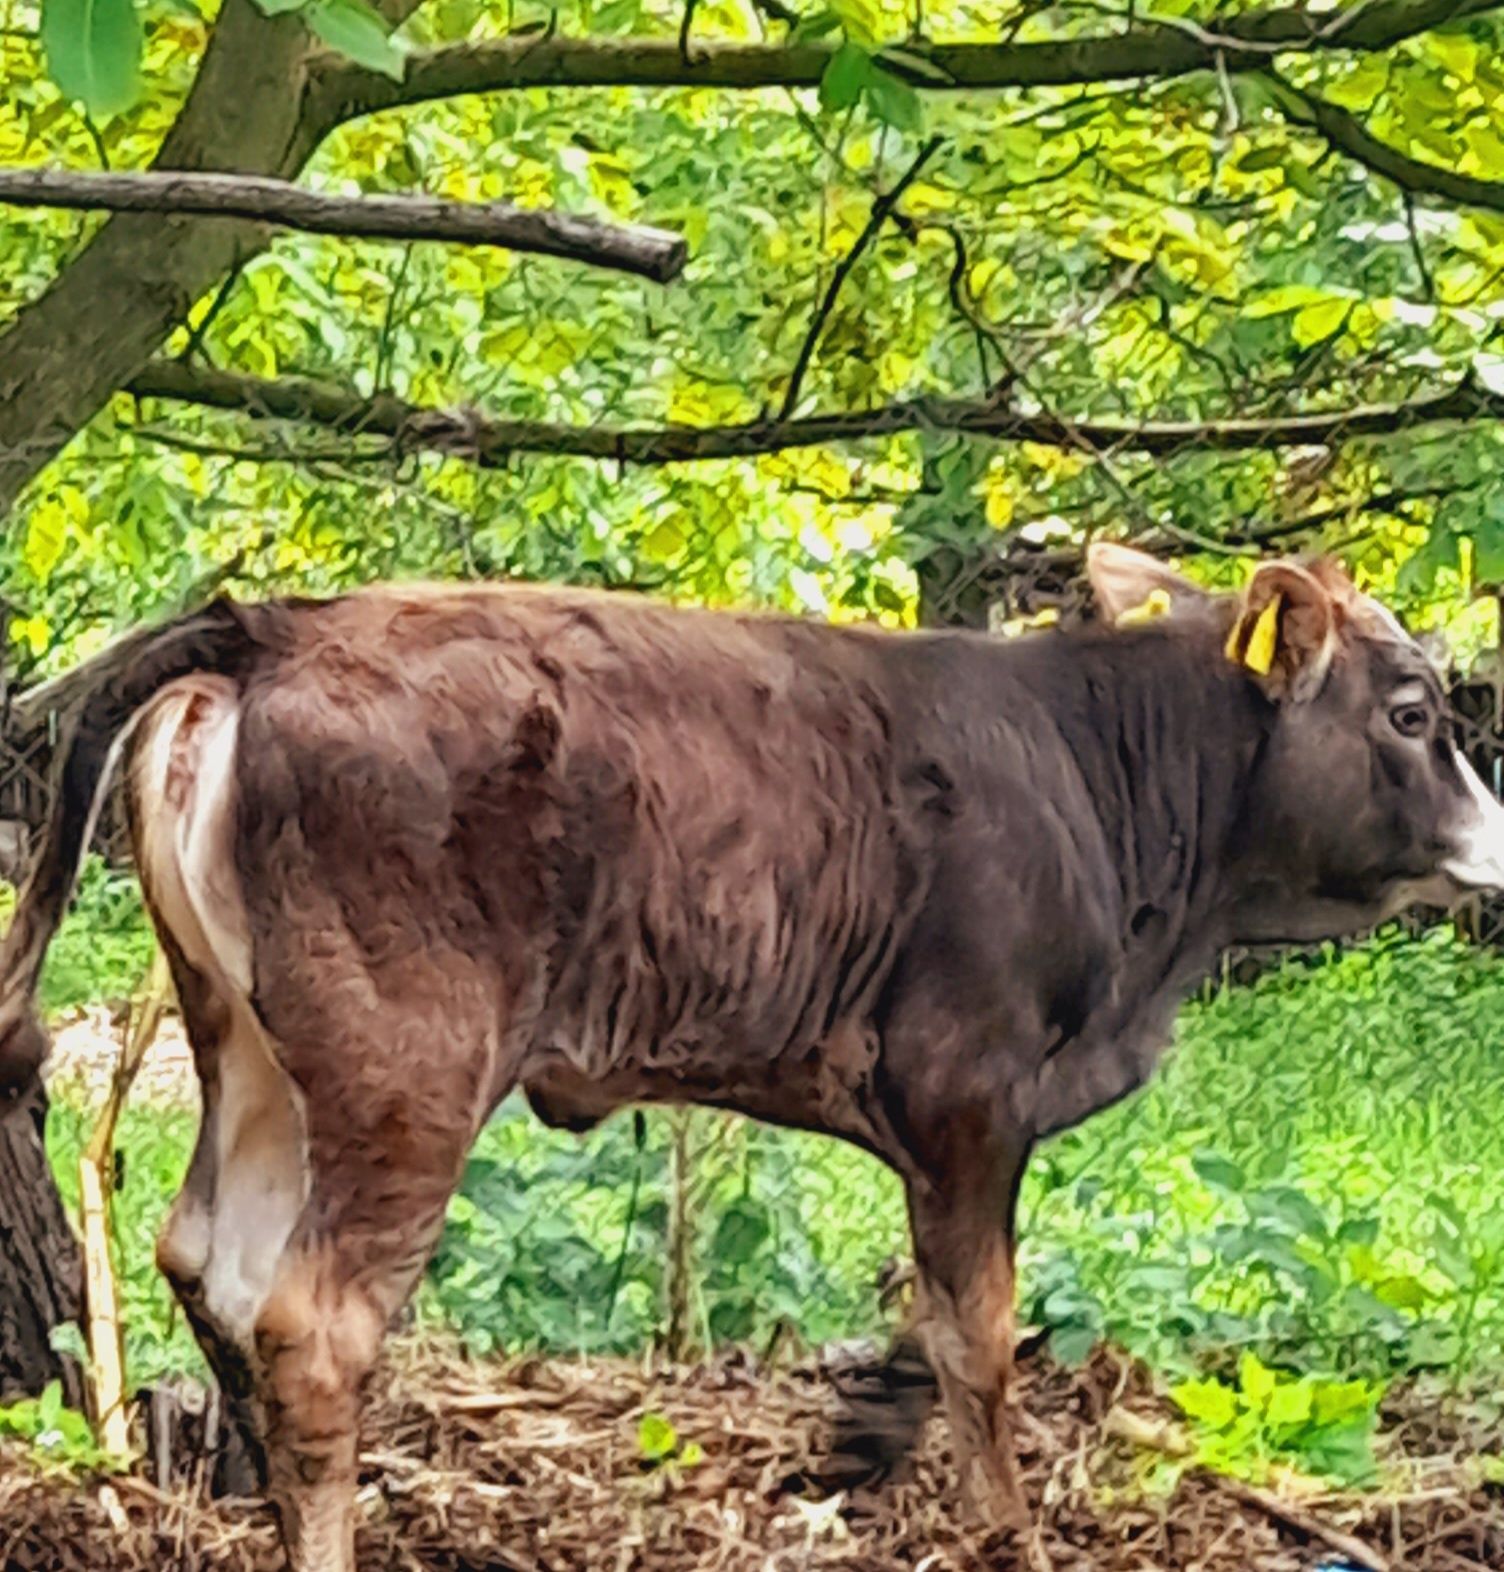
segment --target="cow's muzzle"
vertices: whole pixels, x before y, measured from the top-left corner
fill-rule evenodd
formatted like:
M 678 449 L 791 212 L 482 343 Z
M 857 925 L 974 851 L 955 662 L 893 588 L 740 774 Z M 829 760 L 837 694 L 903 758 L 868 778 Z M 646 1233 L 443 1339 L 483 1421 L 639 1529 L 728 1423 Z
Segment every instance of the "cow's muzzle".
M 1458 751 L 1455 760 L 1467 792 L 1467 801 L 1460 826 L 1452 838 L 1455 849 L 1441 864 L 1442 871 L 1463 889 L 1504 889 L 1504 807 L 1487 788 L 1463 755 Z

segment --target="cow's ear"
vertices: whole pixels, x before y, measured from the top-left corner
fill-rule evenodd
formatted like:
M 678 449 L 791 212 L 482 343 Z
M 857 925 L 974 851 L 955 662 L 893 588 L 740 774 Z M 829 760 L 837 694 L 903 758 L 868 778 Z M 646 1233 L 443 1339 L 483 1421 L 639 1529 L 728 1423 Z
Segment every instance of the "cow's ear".
M 1104 621 L 1141 620 L 1195 602 L 1205 602 L 1209 597 L 1204 590 L 1144 552 L 1112 542 L 1097 541 L 1088 546 L 1086 558 L 1088 577 L 1099 612 Z
M 1314 697 L 1324 683 L 1336 651 L 1339 609 L 1328 587 L 1312 573 L 1293 563 L 1274 562 L 1260 565 L 1243 594 L 1225 647 L 1228 658 L 1248 669 L 1272 697 L 1300 702 Z

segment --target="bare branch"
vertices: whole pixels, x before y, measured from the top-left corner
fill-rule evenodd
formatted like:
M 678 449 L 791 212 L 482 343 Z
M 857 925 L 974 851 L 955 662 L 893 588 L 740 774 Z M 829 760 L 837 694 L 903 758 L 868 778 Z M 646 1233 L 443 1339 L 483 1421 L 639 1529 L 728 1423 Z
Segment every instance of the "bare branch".
M 0 168 L 0 203 L 16 206 L 188 215 L 250 220 L 311 233 L 368 238 L 441 241 L 500 246 L 520 251 L 552 255 L 636 274 L 664 284 L 681 272 L 687 253 L 683 238 L 665 231 L 635 226 L 617 226 L 590 219 L 519 208 L 502 202 L 466 203 L 424 195 L 367 194 L 349 198 L 311 191 L 285 180 L 249 175 L 163 171 L 112 173 Z
M 1069 85 L 1174 77 L 1202 70 L 1248 71 L 1266 66 L 1273 51 L 1381 50 L 1447 22 L 1496 9 L 1500 0 L 1377 0 L 1337 13 L 1300 6 L 1254 11 L 1219 19 L 1215 34 L 1174 19 L 1144 19 L 1106 35 L 1026 43 L 911 43 L 879 53 L 882 65 L 917 88 L 946 91 Z M 375 111 L 463 94 L 535 87 L 670 86 L 738 89 L 817 86 L 836 47 L 826 41 L 783 45 L 698 41 L 688 59 L 675 38 L 581 39 L 533 34 L 417 52 L 409 58 L 404 79 L 398 83 L 333 56 L 324 57 L 310 74 L 309 109 L 327 127 Z
M 307 422 L 353 435 L 388 438 L 397 452 L 427 451 L 464 458 L 483 467 L 503 467 L 519 454 L 575 456 L 623 464 L 657 465 L 733 458 L 919 430 L 939 430 L 1097 452 L 1133 452 L 1163 457 L 1195 448 L 1232 451 L 1339 445 L 1358 438 L 1413 434 L 1420 426 L 1504 420 L 1504 398 L 1467 378 L 1447 389 L 1404 401 L 1274 417 L 1192 421 L 1079 420 L 1017 407 L 1005 399 L 966 400 L 938 397 L 899 401 L 876 408 L 718 426 L 588 426 L 490 417 L 475 411 L 426 409 L 387 393 L 364 399 L 331 382 L 295 377 L 270 379 L 156 359 L 126 386 L 135 397 L 182 401 L 258 417 Z
M 871 243 L 908 188 L 944 141 L 940 136 L 933 136 L 926 142 L 901 178 L 888 191 L 875 198 L 864 228 L 837 264 L 809 327 L 793 368 L 782 405 L 780 419 L 787 421 L 796 408 L 803 382 L 820 336 L 839 295 L 842 286 L 867 246 Z
M 1265 71 L 1262 78 L 1289 119 L 1316 129 L 1333 147 L 1395 185 L 1405 194 L 1439 197 L 1452 204 L 1504 212 L 1504 180 L 1490 180 L 1412 158 L 1374 135 L 1356 115 L 1318 96 L 1299 89 L 1272 71 Z

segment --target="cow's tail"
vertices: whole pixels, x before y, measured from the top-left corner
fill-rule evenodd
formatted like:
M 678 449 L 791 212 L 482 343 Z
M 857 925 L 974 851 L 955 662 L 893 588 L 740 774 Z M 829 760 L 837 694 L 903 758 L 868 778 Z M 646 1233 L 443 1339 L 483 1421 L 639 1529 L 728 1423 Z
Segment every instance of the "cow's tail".
M 105 781 L 128 727 L 145 704 L 169 682 L 196 673 L 239 675 L 257 646 L 238 608 L 223 600 L 166 624 L 128 635 L 48 689 L 65 711 L 64 738 L 53 775 L 54 792 L 47 824 L 0 951 L 0 1096 L 13 1097 L 30 1082 L 45 1058 L 48 1044 L 35 1011 L 35 994 L 46 953 L 68 907 L 101 804 Z

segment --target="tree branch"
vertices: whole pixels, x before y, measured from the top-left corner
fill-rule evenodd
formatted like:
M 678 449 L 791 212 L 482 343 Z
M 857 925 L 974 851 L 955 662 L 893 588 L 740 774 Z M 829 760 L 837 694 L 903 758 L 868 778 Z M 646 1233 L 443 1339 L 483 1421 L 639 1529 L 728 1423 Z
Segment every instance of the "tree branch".
M 1456 205 L 1504 212 L 1504 182 L 1462 173 L 1410 157 L 1372 134 L 1360 118 L 1328 101 L 1295 86 L 1268 69 L 1261 76 L 1287 118 L 1316 130 L 1335 148 L 1409 194 L 1438 197 Z
M 371 194 L 348 198 L 308 190 L 286 180 L 244 174 L 159 172 L 99 173 L 63 170 L 0 168 L 0 203 L 16 206 L 204 216 L 254 221 L 316 234 L 406 240 L 430 240 L 499 246 L 518 251 L 546 254 L 636 274 L 666 284 L 682 270 L 687 250 L 682 238 L 658 229 L 609 225 L 592 219 L 518 208 L 503 202 L 467 203 L 432 196 Z
M 882 65 L 917 88 L 951 91 L 1069 85 L 1170 77 L 1213 68 L 1237 73 L 1266 66 L 1272 52 L 1378 51 L 1450 21 L 1496 9 L 1500 0 L 1377 0 L 1336 13 L 1297 6 L 1250 12 L 1218 20 L 1216 32 L 1166 19 L 1144 19 L 1112 34 L 1036 42 L 912 43 L 879 52 Z M 698 41 L 688 59 L 675 38 L 571 38 L 533 34 L 417 52 L 410 57 L 403 80 L 398 83 L 339 58 L 324 56 L 311 68 L 308 103 L 313 116 L 329 126 L 376 111 L 464 94 L 532 87 L 665 86 L 738 89 L 817 86 L 837 46 L 823 42 L 782 45 Z
M 875 199 L 863 229 L 836 266 L 802 343 L 787 387 L 779 418 L 786 422 L 796 408 L 804 379 L 819 339 L 844 283 L 860 256 L 876 235 L 905 192 L 944 141 L 938 134 L 927 141 L 900 179 L 887 191 Z
M 464 458 L 482 467 L 502 467 L 519 454 L 574 456 L 625 464 L 655 465 L 732 458 L 918 430 L 937 430 L 1099 452 L 1132 452 L 1164 457 L 1194 448 L 1240 451 L 1340 444 L 1356 438 L 1408 434 L 1424 424 L 1504 420 L 1504 398 L 1466 378 L 1450 388 L 1398 403 L 1361 405 L 1328 412 L 1205 421 L 1076 420 L 999 401 L 935 397 L 898 401 L 878 408 L 717 426 L 578 426 L 552 422 L 493 418 L 472 410 L 436 410 L 381 393 L 367 400 L 325 380 L 293 377 L 270 379 L 158 359 L 128 383 L 127 390 L 139 399 L 163 398 L 265 418 L 306 422 L 356 436 L 386 437 L 396 452 L 427 451 Z

